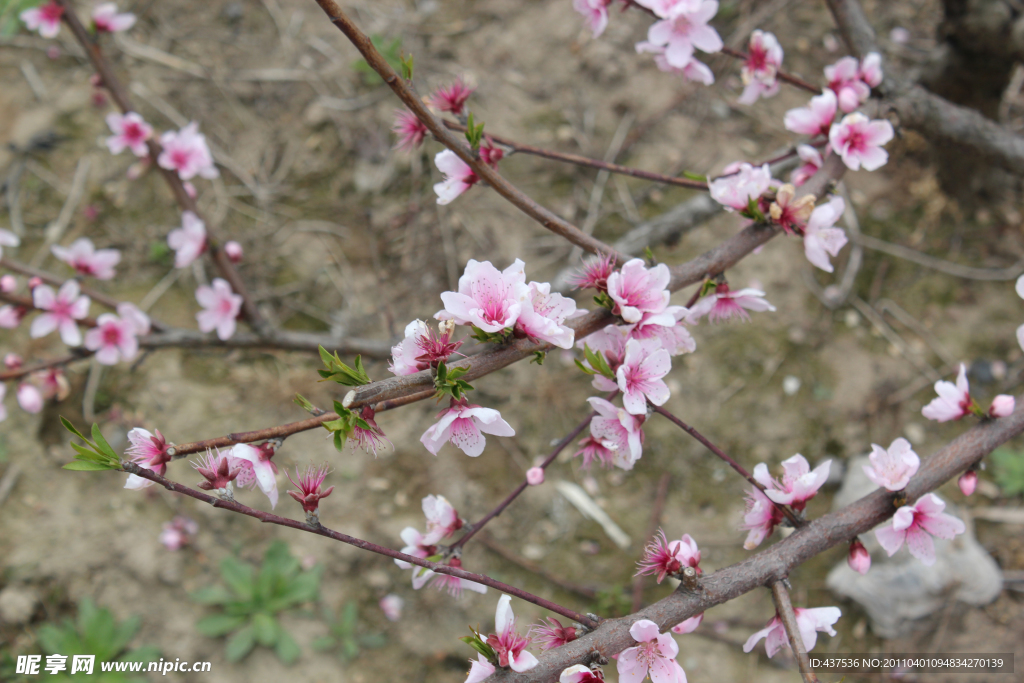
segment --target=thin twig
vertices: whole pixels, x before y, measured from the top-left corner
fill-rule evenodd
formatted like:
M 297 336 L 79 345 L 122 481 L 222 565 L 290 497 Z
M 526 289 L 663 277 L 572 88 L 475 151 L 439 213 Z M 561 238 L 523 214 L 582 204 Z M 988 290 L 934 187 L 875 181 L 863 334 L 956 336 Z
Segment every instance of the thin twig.
M 672 473 L 664 472 L 659 480 L 645 538 L 653 538 L 661 523 L 661 519 L 668 492 Z M 637 573 L 633 579 L 632 611 L 636 612 L 642 607 L 645 575 Z
M 811 83 L 803 79 L 780 70 L 776 74 L 778 79 L 800 88 L 811 93 L 818 94 L 822 93 L 822 88 Z M 726 55 L 744 61 L 748 60 L 748 55 L 741 51 L 726 46 L 720 51 Z
M 695 429 L 687 424 L 667 410 L 659 406 L 652 406 L 653 411 L 665 417 L 689 434 L 709 450 L 728 464 L 751 484 L 764 494 L 766 488 L 759 482 L 744 468 L 730 456 Z M 788 506 L 779 504 L 771 503 L 782 512 L 793 526 L 797 528 L 806 524 L 805 520 L 796 515 Z
M 784 579 L 772 582 L 771 588 L 777 612 L 787 633 L 791 648 L 798 663 L 799 669 L 806 683 L 819 683 L 819 679 L 810 668 L 806 651 L 789 594 Z
M 506 560 L 518 566 L 563 589 L 576 594 L 584 598 L 592 600 L 597 597 L 597 591 L 592 588 L 571 582 L 553 574 L 541 566 L 514 553 L 486 533 L 478 536 L 477 541 L 489 550 L 499 555 Z
M 258 519 L 262 522 L 284 526 L 333 539 L 359 548 L 429 569 L 439 574 L 445 574 L 491 587 L 529 602 L 594 628 L 598 625 L 593 619 L 552 602 L 486 576 L 413 556 L 335 531 L 322 526 L 313 527 L 308 524 L 251 508 L 234 501 L 223 500 L 179 484 L 131 462 L 123 463 L 124 471 L 152 481 L 170 490 L 210 504 L 217 508 L 222 508 Z

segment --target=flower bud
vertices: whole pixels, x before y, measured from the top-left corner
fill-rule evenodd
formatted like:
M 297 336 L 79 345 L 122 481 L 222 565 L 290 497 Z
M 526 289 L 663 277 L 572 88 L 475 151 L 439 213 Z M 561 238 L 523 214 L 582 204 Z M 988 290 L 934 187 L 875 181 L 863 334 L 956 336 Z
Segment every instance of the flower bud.
M 4 365 L 7 370 L 11 371 L 16 370 L 22 365 L 23 359 L 18 355 L 14 353 L 7 353 L 4 358 Z
M 529 485 L 534 486 L 542 484 L 545 478 L 545 474 L 543 469 L 539 467 L 531 467 L 526 474 L 526 478 Z
M 848 563 L 850 568 L 863 575 L 867 573 L 871 564 L 871 559 L 870 554 L 862 543 L 858 539 L 854 539 L 850 546 L 848 557 Z
M 962 475 L 958 480 L 958 485 L 963 495 L 968 496 L 972 495 L 977 486 L 978 478 L 975 470 L 969 470 Z
M 30 291 L 39 286 L 43 284 L 42 278 L 36 277 L 31 277 L 28 282 L 28 287 Z
M 17 288 L 17 280 L 13 275 L 7 274 L 0 277 L 0 292 L 5 293 L 9 293 L 14 292 Z
M 996 418 L 1007 417 L 1013 413 L 1015 406 L 1015 400 L 1013 396 L 1009 395 L 999 395 L 994 398 L 988 412 L 988 416 Z
M 43 399 L 41 394 L 35 386 L 27 383 L 21 383 L 17 390 L 17 400 L 21 408 L 25 411 L 33 414 L 38 413 L 42 410 L 43 404 Z
M 243 254 L 243 250 L 240 244 L 235 241 L 229 241 L 224 246 L 225 253 L 233 263 L 238 263 L 242 260 Z
M 388 594 L 379 600 L 379 605 L 388 620 L 394 622 L 400 620 L 404 604 L 404 600 L 400 596 L 393 594 Z

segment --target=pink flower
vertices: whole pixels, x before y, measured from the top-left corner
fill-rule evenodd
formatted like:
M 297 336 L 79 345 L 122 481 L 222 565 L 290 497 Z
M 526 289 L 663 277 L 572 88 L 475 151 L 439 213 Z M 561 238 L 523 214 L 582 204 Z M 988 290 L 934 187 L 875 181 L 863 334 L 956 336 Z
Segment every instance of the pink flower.
M 404 599 L 395 594 L 389 594 L 380 599 L 378 604 L 385 616 L 389 621 L 396 622 L 401 619 L 402 612 L 404 605 Z
M 413 150 L 421 145 L 429 131 L 425 124 L 412 112 L 406 109 L 395 110 L 395 120 L 392 130 L 399 138 L 395 148 Z
M 612 325 L 607 325 L 606 327 L 577 342 L 576 346 L 581 349 L 587 347 L 597 354 L 602 354 L 614 373 L 622 363 L 625 355 L 626 345 L 631 336 L 629 327 Z M 606 377 L 600 374 L 595 374 L 592 380 L 592 385 L 600 391 L 614 391 L 618 389 L 617 381 Z M 591 364 L 584 360 L 583 364 L 589 368 Z
M 392 361 L 389 365 L 389 371 L 400 376 L 411 374 L 432 367 L 437 367 L 439 363 L 444 362 L 462 346 L 462 341 L 452 342 L 451 338 L 455 323 L 451 320 L 441 321 L 438 326 L 439 330 L 435 332 L 423 321 L 415 320 L 405 327 L 405 337 L 402 342 L 392 348 Z
M 803 184 L 813 176 L 820 168 L 823 164 L 823 160 L 819 152 L 813 147 L 809 145 L 797 145 L 797 154 L 803 163 L 792 172 L 790 179 L 794 185 L 799 186 Z
M 463 590 L 471 590 L 485 595 L 487 591 L 487 586 L 446 574 L 440 574 L 428 569 L 417 567 L 413 573 L 412 586 L 417 591 L 429 582 L 437 591 L 447 591 L 451 597 L 457 598 L 461 596 Z M 453 557 L 446 564 L 451 567 L 462 568 L 462 563 L 458 557 Z
M 116 155 L 121 153 L 125 148 L 129 148 L 138 157 L 147 157 L 149 152 L 146 142 L 152 137 L 153 129 L 140 115 L 134 112 L 129 112 L 123 115 L 112 111 L 106 118 L 107 123 L 114 135 L 106 139 L 106 143 L 111 153 Z
M 863 469 L 868 478 L 877 485 L 885 488 L 890 491 L 900 491 L 906 487 L 910 479 L 919 470 L 920 460 L 906 439 L 898 437 L 887 450 L 876 444 L 872 444 L 872 452 L 869 457 L 870 465 L 864 465 Z
M 748 288 L 735 291 L 730 290 L 727 283 L 721 283 L 716 286 L 716 291 L 701 299 L 690 309 L 685 321 L 691 324 L 696 324 L 705 314 L 712 323 L 736 317 L 742 320 L 749 320 L 748 310 L 757 312 L 777 310 L 763 298 L 765 293 L 759 290 Z
M 690 311 L 682 306 L 669 306 L 660 314 L 644 313 L 640 321 L 625 328 L 628 333 L 628 339 L 645 340 L 657 340 L 670 356 L 675 356 L 695 351 L 696 345 L 684 322 Z
M 50 399 L 55 398 L 59 401 L 64 400 L 68 395 L 70 391 L 70 385 L 62 369 L 57 367 L 53 367 L 37 373 L 33 375 L 34 380 L 38 383 L 43 394 L 44 398 Z
M 23 307 L 8 305 L 0 306 L 0 329 L 13 329 L 17 328 L 28 310 Z
M 932 536 L 950 540 L 965 531 L 965 525 L 961 520 L 942 512 L 946 503 L 932 492 L 921 497 L 914 506 L 904 506 L 898 509 L 893 517 L 891 525 L 883 526 L 875 530 L 876 539 L 891 558 L 906 542 L 910 554 L 927 566 L 933 565 L 936 560 Z
M 603 446 L 614 454 L 613 464 L 625 470 L 630 470 L 641 456 L 644 437 L 642 429 L 643 417 L 630 414 L 625 409 L 617 407 L 606 400 L 592 396 L 588 401 L 593 409 L 599 414 L 590 421 L 591 435 L 600 441 Z
M 150 332 L 151 322 L 147 315 L 134 305 L 128 302 L 123 302 L 117 305 L 117 314 L 125 321 L 130 322 L 134 330 L 137 335 L 145 335 Z
M 0 277 L 0 292 L 7 293 L 13 293 L 17 288 L 17 279 L 12 275 L 6 274 Z M 5 230 L 0 229 L 0 256 L 2 256 L 2 245 L 12 245 L 17 246 L 18 242 L 17 236 Z
M 10 371 L 19 369 L 23 365 L 23 360 L 20 355 L 13 353 L 9 353 L 4 356 L 3 363 L 5 368 Z
M 20 238 L 14 233 L 5 229 L 0 228 L 0 257 L 2 257 L 4 246 L 12 247 L 16 247 L 20 245 Z M 9 290 L 4 288 L 4 291 L 13 291 L 13 287 Z M 6 278 L 12 276 L 3 276 Z
M 163 149 L 156 162 L 164 169 L 176 171 L 182 180 L 189 180 L 197 175 L 208 179 L 217 178 L 219 174 L 204 136 L 198 132 L 198 122 L 193 122 L 176 132 L 172 131 L 164 132 L 159 140 Z
M 816 644 L 817 632 L 826 632 L 833 637 L 837 633 L 832 627 L 841 616 L 841 610 L 836 607 L 809 608 L 798 608 L 794 610 L 796 616 L 797 626 L 806 651 L 810 652 Z M 789 645 L 785 628 L 780 617 L 776 615 L 769 622 L 766 628 L 753 634 L 746 642 L 744 646 L 744 652 L 750 652 L 762 638 L 766 639 L 765 648 L 770 659 L 780 649 Z
M 430 557 L 436 553 L 436 546 L 425 541 L 429 540 L 416 529 L 412 527 L 405 527 L 400 533 L 400 537 L 406 545 L 400 550 L 404 554 L 423 559 Z M 396 565 L 403 569 L 409 569 L 415 565 L 395 557 L 394 561 Z M 415 583 L 417 575 L 422 569 L 417 565 L 413 575 L 414 583 Z
M 449 112 L 456 116 L 461 116 L 464 112 L 465 103 L 475 90 L 475 88 L 469 88 L 461 78 L 457 78 L 450 86 L 438 88 L 430 99 L 430 104 L 435 108 L 443 112 Z
M 695 48 L 708 53 L 719 52 L 724 45 L 716 30 L 706 24 L 717 14 L 718 0 L 704 0 L 698 3 L 677 3 L 674 8 L 670 17 L 657 22 L 650 27 L 648 33 L 648 41 L 653 45 L 666 47 L 664 55 L 669 65 L 683 69 L 693 57 Z
M 608 22 L 608 6 L 612 0 L 573 0 L 573 9 L 584 17 L 586 25 L 593 33 L 593 37 L 596 39 L 602 34 L 606 27 Z
M 543 468 L 539 467 L 532 467 L 526 471 L 526 480 L 529 485 L 534 486 L 542 484 L 545 479 L 545 473 Z
M 488 661 L 482 654 L 477 654 L 477 660 L 469 660 L 471 664 L 471 668 L 464 683 L 481 683 L 495 672 L 495 666 Z
M 750 531 L 744 544 L 744 549 L 751 550 L 757 547 L 772 533 L 774 529 L 785 518 L 781 510 L 759 488 L 753 487 L 746 493 L 746 506 L 743 523 L 741 529 Z
M 518 634 L 515 630 L 515 618 L 510 606 L 511 597 L 507 595 L 502 595 L 497 606 L 495 620 L 496 629 L 497 633 L 489 635 L 486 641 L 494 650 L 498 658 L 498 665 L 504 667 L 509 667 L 514 671 L 521 673 L 536 667 L 539 662 L 535 656 L 524 650 L 530 643 L 529 639 Z
M 172 230 L 168 235 L 168 246 L 175 251 L 175 268 L 183 268 L 189 265 L 205 251 L 207 246 L 207 237 L 205 224 L 195 213 L 185 210 L 182 215 L 182 227 Z
M 850 545 L 847 561 L 850 568 L 862 575 L 867 573 L 871 564 L 871 558 L 870 554 L 865 547 L 856 537 Z
M 457 530 L 461 528 L 463 524 L 456 511 L 447 499 L 440 495 L 428 495 L 422 499 L 422 509 L 426 519 L 427 534 L 420 539 L 420 543 L 424 545 L 434 545 L 439 541 L 451 535 Z
M 977 487 L 978 477 L 976 471 L 972 469 L 964 473 L 958 480 L 958 486 L 964 496 L 971 496 Z
M 603 442 L 593 436 L 588 436 L 577 444 L 581 447 L 573 455 L 574 458 L 579 455 L 583 455 L 581 469 L 588 470 L 594 461 L 599 462 L 603 467 L 608 468 L 612 466 L 615 459 L 615 453 L 604 446 Z
M 27 383 L 20 383 L 16 392 L 17 401 L 22 410 L 31 414 L 37 414 L 42 410 L 43 404 L 43 397 L 37 388 L 31 384 Z
M 581 664 L 577 664 L 563 670 L 559 678 L 559 683 L 603 683 L 604 678 L 600 668 L 593 669 Z
M 707 65 L 692 57 L 682 68 L 670 64 L 665 55 L 667 47 L 656 45 L 646 40 L 635 45 L 637 53 L 653 53 L 656 66 L 662 72 L 679 74 L 687 80 L 699 82 L 708 85 L 714 84 L 714 74 Z
M 1017 280 L 1015 286 L 1015 291 L 1019 297 L 1024 298 L 1024 275 L 1021 275 Z M 1024 350 L 1024 325 L 1020 325 L 1016 330 L 1016 334 L 1019 346 Z M 1 239 L 0 240 L 0 244 L 3 243 Z M 1 233 L 5 231 L 0 230 Z M 2 238 L 2 233 L 0 237 Z
M 50 249 L 57 258 L 70 266 L 83 275 L 95 277 L 102 280 L 112 279 L 115 275 L 114 267 L 121 261 L 120 251 L 113 249 L 104 249 L 96 250 L 92 242 L 87 238 L 79 238 L 69 247 L 62 247 L 54 244 Z
M 243 468 L 237 464 L 233 466 L 230 461 L 230 456 L 228 452 L 222 452 L 218 449 L 214 449 L 217 455 L 214 455 L 208 447 L 205 453 L 200 455 L 198 460 L 191 463 L 193 467 L 204 477 L 204 481 L 197 484 L 200 489 L 222 491 L 228 488 L 230 483 L 237 479 Z
M 237 483 L 241 486 L 259 487 L 262 492 L 269 497 L 273 509 L 278 501 L 278 494 L 276 476 L 277 468 L 271 459 L 275 452 L 273 446 L 265 442 L 258 447 L 254 447 L 247 444 L 238 444 L 232 447 L 229 454 L 229 464 L 231 468 L 238 467 L 242 468 L 237 478 Z
M 225 253 L 231 262 L 236 264 L 241 262 L 243 255 L 243 250 L 241 245 L 236 241 L 233 240 L 226 243 L 223 248 Z
M 95 7 L 92 14 L 93 24 L 97 32 L 118 32 L 127 30 L 133 26 L 136 22 L 136 16 L 131 13 L 118 13 L 116 3 L 104 3 Z
M 199 329 L 203 332 L 210 332 L 216 330 L 218 338 L 222 340 L 227 340 L 234 334 L 236 327 L 236 319 L 241 309 L 243 300 L 241 296 L 233 293 L 228 282 L 221 278 L 215 278 L 211 286 L 204 285 L 197 288 L 195 295 L 198 303 L 205 309 L 196 314 Z
M 330 471 L 326 464 L 319 467 L 309 465 L 301 474 L 297 466 L 296 471 L 296 480 L 291 478 L 286 469 L 286 475 L 291 483 L 298 487 L 299 491 L 286 491 L 290 496 L 302 505 L 304 511 L 308 513 L 317 512 L 319 504 L 319 500 L 328 497 L 336 487 L 330 486 L 325 491 L 321 491 L 321 487 L 327 475 Z
M 640 341 L 631 338 L 627 343 L 624 359 L 617 371 L 618 387 L 623 394 L 623 405 L 632 415 L 646 415 L 648 401 L 657 406 L 663 405 L 670 396 L 670 391 L 662 379 L 671 369 L 671 359 L 667 351 L 661 348 L 657 341 Z
M 636 4 L 643 6 L 653 11 L 655 15 L 661 18 L 670 18 L 684 12 L 691 12 L 695 11 L 700 7 L 702 0 L 636 0 Z
M 1007 395 L 998 395 L 993 400 L 987 413 L 989 417 L 997 418 L 1010 416 L 1013 412 L 1015 407 L 1015 400 L 1013 396 Z
M 361 448 L 367 453 L 373 452 L 376 458 L 378 448 L 384 448 L 384 443 L 392 444 L 375 421 L 375 412 L 371 406 L 367 405 L 360 410 L 360 418 L 368 425 L 369 429 L 364 429 L 356 424 L 349 436 L 349 442 L 354 448 Z
M 792 132 L 813 137 L 819 135 L 827 136 L 835 119 L 837 108 L 836 94 L 831 90 L 825 90 L 819 95 L 812 97 L 808 107 L 791 109 L 787 111 L 784 117 L 784 125 L 786 129 Z
M 96 352 L 97 362 L 104 365 L 114 365 L 121 361 L 129 362 L 137 356 L 139 346 L 137 338 L 135 325 L 132 321 L 119 318 L 115 314 L 105 313 L 98 317 L 97 326 L 87 331 L 85 335 L 84 345 L 88 349 Z
M 815 207 L 815 198 L 813 194 L 804 195 L 798 199 L 794 199 L 796 191 L 795 186 L 788 184 L 784 184 L 777 190 L 775 199 L 769 206 L 770 219 L 781 227 L 789 234 L 802 232 Z
M 861 80 L 859 63 L 856 58 L 848 56 L 838 60 L 835 64 L 825 67 L 824 72 L 829 83 L 828 87 L 836 94 L 839 106 L 844 112 L 851 112 L 870 97 L 870 86 Z
M 945 381 L 939 381 L 935 383 L 934 388 L 938 396 L 922 409 L 922 414 L 925 418 L 941 422 L 960 419 L 971 412 L 971 408 L 974 402 L 970 395 L 965 365 L 961 363 L 959 373 L 955 384 Z
M 49 1 L 36 7 L 23 11 L 19 16 L 29 30 L 38 31 L 41 37 L 48 38 L 54 38 L 59 32 L 61 19 L 65 9 L 53 0 Z
M 576 312 L 576 304 L 574 300 L 565 297 L 558 293 L 551 294 L 551 285 L 547 283 L 530 282 L 529 285 L 518 284 L 515 289 L 521 308 L 515 327 L 516 332 L 528 338 L 548 342 L 560 348 L 572 349 L 574 340 L 574 330 L 564 325 L 564 321 Z
M 748 48 L 748 56 L 741 72 L 745 90 L 737 102 L 748 105 L 752 104 L 762 97 L 773 97 L 779 89 L 777 74 L 783 60 L 783 51 L 776 38 L 772 33 L 754 30 L 751 35 Z
M 548 624 L 541 624 L 532 626 L 528 634 L 531 640 L 538 643 L 542 651 L 553 649 L 564 645 L 576 639 L 578 635 L 574 626 L 563 627 L 557 619 L 550 617 L 544 617 Z
M 869 120 L 864 114 L 854 113 L 844 117 L 840 123 L 831 128 L 829 138 L 833 150 L 840 154 L 844 163 L 852 170 L 857 170 L 861 167 L 869 171 L 876 170 L 887 163 L 888 153 L 882 147 L 894 137 L 893 126 L 886 120 Z
M 470 259 L 460 280 L 458 292 L 445 292 L 440 295 L 446 308 L 435 317 L 452 318 L 457 325 L 472 325 L 490 333 L 500 332 L 515 325 L 523 306 L 518 295 L 517 285 L 525 283 L 524 263 L 518 259 L 504 270 L 499 272 L 489 261 L 481 262 Z
M 673 576 L 679 573 L 683 567 L 692 567 L 700 574 L 699 564 L 701 555 L 696 543 L 688 534 L 684 534 L 681 540 L 669 543 L 663 530 L 659 529 L 658 534 L 645 548 L 644 558 L 637 564 L 638 568 L 635 576 L 646 575 L 657 575 L 657 583 L 661 583 L 666 576 Z
M 844 200 L 840 197 L 833 197 L 830 201 L 814 209 L 803 231 L 804 239 L 805 256 L 811 264 L 827 272 L 832 273 L 834 269 L 828 256 L 836 256 L 848 240 L 842 228 L 833 227 L 835 222 L 841 217 L 845 209 Z
M 668 305 L 671 293 L 667 289 L 671 276 L 668 267 L 664 264 L 659 264 L 651 269 L 646 268 L 642 259 L 632 259 L 623 265 L 620 271 L 610 275 L 607 282 L 609 297 L 616 303 L 613 312 L 621 316 L 626 322 L 635 323 L 640 321 L 644 313 L 662 313 Z
M 678 634 L 687 634 L 693 632 L 702 623 L 704 616 L 703 612 L 696 616 L 685 620 L 670 629 L 672 632 Z
M 444 181 L 434 185 L 434 190 L 438 197 L 437 202 L 440 206 L 448 204 L 478 181 L 478 178 L 470 166 L 449 149 L 445 149 L 435 156 L 435 164 L 444 176 Z
M 772 176 L 767 163 L 758 168 L 744 162 L 737 162 L 723 169 L 728 175 L 720 176 L 709 183 L 710 197 L 730 210 L 743 211 L 747 209 L 751 199 L 756 200 L 768 190 L 772 183 Z
M 789 505 L 798 511 L 803 510 L 809 500 L 813 498 L 828 478 L 831 460 L 826 460 L 812 471 L 806 459 L 799 453 L 781 463 L 784 471 L 781 483 L 770 476 L 767 465 L 760 463 L 755 467 L 753 478 L 765 488 L 765 495 L 772 501 L 781 505 Z
M 427 450 L 436 455 L 442 446 L 449 441 L 469 456 L 476 457 L 482 453 L 486 442 L 483 433 L 499 436 L 512 436 L 516 433 L 507 422 L 502 419 L 498 411 L 469 403 L 465 398 L 459 401 L 452 398 L 448 409 L 438 414 L 439 420 L 422 435 L 421 440 Z
M 636 622 L 630 627 L 630 634 L 638 644 L 621 652 L 617 659 L 617 668 L 620 683 L 640 683 L 649 675 L 653 683 L 686 683 L 685 673 L 675 660 L 678 653 L 678 646 L 669 633 L 661 634 L 657 625 L 652 621 L 644 619 Z
M 190 544 L 198 532 L 198 524 L 193 520 L 185 516 L 177 515 L 171 521 L 163 524 L 162 530 L 159 536 L 159 542 L 166 548 L 171 551 L 175 551 Z
M 165 439 L 158 429 L 155 435 L 142 428 L 134 428 L 128 432 L 127 437 L 131 445 L 126 449 L 125 454 L 132 462 L 159 475 L 165 474 L 167 463 L 172 459 L 167 453 L 168 446 Z M 136 490 L 151 486 L 154 482 L 130 473 L 124 488 Z
M 76 280 L 69 280 L 62 285 L 56 294 L 50 286 L 38 285 L 32 290 L 34 307 L 45 312 L 35 317 L 30 328 L 30 336 L 35 339 L 45 336 L 55 330 L 59 330 L 62 340 L 69 346 L 79 346 L 82 341 L 81 333 L 75 321 L 83 319 L 87 316 L 90 299 L 80 293 L 80 288 Z
M 876 52 L 871 52 L 861 61 L 859 69 L 859 78 L 869 86 L 873 88 L 878 86 L 883 81 L 883 73 L 880 54 Z
M 601 292 L 607 292 L 607 281 L 609 277 L 615 270 L 616 260 L 613 255 L 604 255 L 591 258 L 582 265 L 579 271 L 568 279 L 568 283 L 576 289 L 594 288 Z M 1020 281 L 1024 281 L 1023 275 Z

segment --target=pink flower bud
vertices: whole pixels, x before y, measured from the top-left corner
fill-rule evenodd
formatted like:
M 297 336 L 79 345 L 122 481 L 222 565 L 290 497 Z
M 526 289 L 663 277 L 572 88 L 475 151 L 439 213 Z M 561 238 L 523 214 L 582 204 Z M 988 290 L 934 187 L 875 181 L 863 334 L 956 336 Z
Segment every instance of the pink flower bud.
M 1015 406 L 1015 400 L 1013 396 L 1007 395 L 998 395 L 993 400 L 988 412 L 989 416 L 994 418 L 1007 417 L 1013 413 Z
M 59 47 L 55 45 L 50 45 L 46 51 L 47 56 L 52 60 L 58 59 L 61 55 L 61 51 Z
M 31 277 L 28 282 L 28 286 L 29 290 L 32 290 L 39 286 L 43 284 L 42 279 L 38 277 Z
M 871 558 L 869 553 L 865 547 L 858 539 L 854 539 L 850 546 L 848 557 L 848 563 L 850 568 L 863 575 L 867 573 L 871 564 Z
M 10 293 L 15 291 L 17 287 L 17 280 L 13 275 L 7 274 L 0 278 L 0 292 L 6 293 Z
M 388 594 L 379 601 L 379 605 L 388 620 L 393 622 L 401 620 L 402 610 L 404 605 L 404 601 L 400 596 L 393 594 Z
M 235 241 L 229 241 L 224 246 L 224 250 L 229 259 L 234 263 L 238 263 L 242 260 L 243 254 L 243 250 L 240 244 Z
M 22 357 L 13 353 L 8 353 L 4 358 L 4 365 L 7 370 L 17 370 L 22 364 Z
M 531 467 L 526 474 L 526 478 L 529 485 L 534 486 L 542 484 L 545 478 L 544 470 L 539 467 Z
M 958 480 L 958 485 L 963 495 L 968 496 L 972 495 L 976 488 L 978 480 L 977 473 L 973 470 L 969 470 L 962 475 Z
M 88 221 L 94 221 L 98 217 L 99 213 L 99 208 L 94 204 L 87 204 L 83 209 L 83 214 Z
M 35 414 L 41 412 L 43 405 L 43 399 L 41 394 L 35 386 L 27 383 L 22 383 L 17 390 L 17 400 L 22 409 L 29 413 Z
M 195 199 L 197 196 L 197 191 L 195 187 L 191 182 L 186 181 L 182 183 L 187 195 L 192 199 Z

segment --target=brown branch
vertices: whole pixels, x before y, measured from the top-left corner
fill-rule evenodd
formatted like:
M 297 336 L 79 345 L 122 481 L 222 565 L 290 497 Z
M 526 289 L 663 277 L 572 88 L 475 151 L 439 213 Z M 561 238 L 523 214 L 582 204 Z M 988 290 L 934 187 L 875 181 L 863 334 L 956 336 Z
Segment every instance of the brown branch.
M 751 474 L 730 456 L 695 429 L 687 424 L 667 410 L 658 406 L 651 406 L 655 412 L 665 417 L 678 426 L 730 466 L 756 488 L 765 493 L 765 487 L 753 478 Z M 794 527 L 804 526 L 805 521 L 795 514 L 788 506 L 779 504 L 771 503 L 780 510 Z
M 671 176 L 573 154 L 554 151 L 526 144 L 516 142 L 507 138 L 495 135 L 485 134 L 485 138 L 519 153 L 532 155 L 585 167 L 600 169 L 613 173 L 644 179 L 660 183 L 707 191 L 708 187 L 707 183 L 702 181 Z M 442 119 L 443 124 L 450 130 L 464 132 L 467 128 L 460 123 L 446 119 Z
M 822 92 L 822 88 L 811 83 L 803 79 L 778 69 L 776 75 L 778 79 L 812 93 L 819 94 Z M 744 61 L 748 60 L 748 55 L 744 52 L 725 46 L 720 51 L 726 55 Z
M 797 622 L 796 617 L 784 579 L 771 582 L 771 589 L 777 612 L 787 634 L 792 651 L 797 660 L 800 672 L 806 683 L 819 683 L 819 679 L 810 668 L 807 654 Z
M 499 505 L 477 522 L 469 525 L 465 534 L 449 547 L 452 549 L 456 549 L 461 547 L 485 526 L 490 520 L 499 515 L 528 487 L 529 483 L 525 480 L 507 496 Z M 550 465 L 566 446 L 572 442 L 590 423 L 597 413 L 592 411 L 588 416 L 575 427 L 570 433 L 557 443 L 550 454 L 539 466 L 545 470 Z M 619 391 L 614 391 L 606 399 L 611 400 Z
M 598 624 L 592 619 L 562 606 L 486 576 L 416 557 L 329 529 L 321 525 L 315 526 L 255 509 L 233 501 L 223 500 L 169 480 L 148 469 L 143 468 L 134 463 L 123 463 L 124 471 L 152 481 L 169 490 L 224 509 L 258 519 L 263 522 L 300 530 L 333 539 L 365 550 L 427 568 L 437 573 L 453 576 L 485 585 L 527 601 L 593 628 Z
M 895 511 L 890 492 L 878 490 L 840 510 L 812 521 L 786 538 L 742 562 L 701 577 L 698 590 L 690 592 L 681 587 L 668 597 L 628 617 L 603 621 L 599 628 L 575 641 L 540 654 L 538 667 L 520 675 L 506 670 L 498 671 L 487 680 L 493 682 L 537 683 L 557 681 L 561 671 L 574 664 L 589 661 L 594 650 L 608 657 L 636 644 L 629 633 L 629 627 L 639 619 L 651 619 L 663 631 L 691 617 L 755 589 L 786 577 L 792 568 L 835 546 L 849 543 L 851 539 L 890 518 Z M 907 488 L 908 501 L 914 501 L 966 470 L 1000 445 L 1024 432 L 1024 404 L 1018 403 L 1018 409 L 1010 417 L 983 421 L 925 460 Z
M 1012 133 L 996 122 L 986 118 L 976 110 L 954 104 L 895 73 L 887 67 L 886 79 L 876 88 L 883 96 L 884 100 L 898 116 L 900 125 L 918 131 L 935 144 L 954 143 L 970 147 L 1006 170 L 1024 176 L 1024 137 Z M 875 33 L 857 0 L 826 0 L 840 30 L 850 50 L 859 57 L 878 50 L 875 41 Z
M 55 0 L 64 8 L 63 18 L 77 42 L 81 45 L 111 97 L 123 114 L 135 110 L 125 89 L 116 76 L 112 66 L 103 53 L 97 40 L 86 31 L 69 0 Z M 242 310 L 245 318 L 258 332 L 270 331 L 269 325 L 260 313 L 251 295 L 234 265 L 223 251 L 207 225 L 210 256 L 221 275 L 231 286 L 233 291 L 243 298 Z M 151 164 L 160 172 L 182 210 L 190 211 L 201 217 L 194 200 L 190 197 L 177 173 L 161 167 L 156 163 L 161 150 L 159 143 L 152 137 L 147 143 Z
M 690 261 L 671 268 L 670 290 L 675 291 L 726 270 L 752 251 L 777 235 L 779 231 L 770 226 L 753 224 L 717 247 Z M 385 410 L 434 396 L 433 379 L 428 370 L 410 375 L 388 378 L 349 391 L 342 401 L 343 406 L 350 409 L 376 404 L 376 410 Z M 552 345 L 521 339 L 502 346 L 497 346 L 452 364 L 448 367 L 465 367 L 469 370 L 463 378 L 469 381 L 484 376 L 541 351 L 553 349 Z M 331 413 L 319 417 L 269 428 L 176 445 L 176 452 L 181 455 L 202 451 L 209 447 L 223 447 L 239 443 L 286 436 L 318 427 L 325 421 L 337 419 L 337 414 Z M 837 154 L 826 158 L 823 167 L 799 189 L 801 195 L 812 194 L 821 197 L 845 172 L 845 167 Z M 617 321 L 605 308 L 567 322 L 574 330 L 576 339 L 581 339 Z
M 477 154 L 467 146 L 464 139 L 453 134 L 430 112 L 409 84 L 397 74 L 373 45 L 369 37 L 360 30 L 343 11 L 340 5 L 334 0 L 317 0 L 318 4 L 336 26 L 340 29 L 404 104 L 417 116 L 437 139 L 471 167 L 477 177 L 492 187 L 496 192 L 547 229 L 588 252 L 613 255 L 620 261 L 628 260 L 626 256 L 617 252 L 610 246 L 585 233 L 539 204 L 520 190 L 487 164 L 480 161 Z

